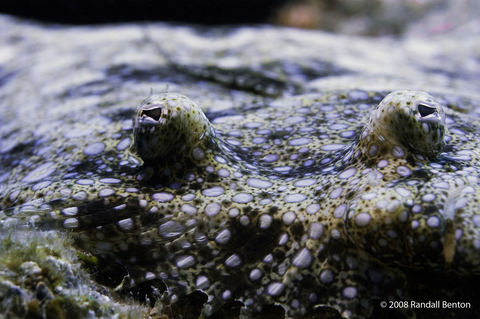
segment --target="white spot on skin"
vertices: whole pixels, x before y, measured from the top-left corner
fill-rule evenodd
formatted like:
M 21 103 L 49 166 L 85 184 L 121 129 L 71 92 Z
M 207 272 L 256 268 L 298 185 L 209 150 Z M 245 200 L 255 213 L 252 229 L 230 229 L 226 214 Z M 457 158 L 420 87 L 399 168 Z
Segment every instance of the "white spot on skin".
M 379 209 L 383 209 L 384 208 L 388 205 L 388 201 L 386 200 L 381 200 L 377 202 L 377 206 Z
M 318 204 L 313 204 L 309 205 L 306 209 L 307 213 L 310 214 L 314 214 L 319 211 L 320 207 L 320 205 Z
M 159 233 L 162 237 L 166 238 L 170 238 L 175 237 L 182 235 L 185 231 L 185 230 L 184 226 L 178 223 L 171 221 L 167 221 L 167 222 L 159 226 Z
M 62 213 L 65 215 L 70 215 L 68 216 L 76 215 L 78 212 L 78 208 L 76 207 L 68 207 L 70 208 L 66 208 L 62 210 Z
M 53 162 L 48 162 L 40 165 L 26 175 L 22 180 L 24 182 L 30 183 L 39 181 L 49 176 L 55 171 L 54 164 Z
M 273 283 L 269 285 L 267 289 L 267 293 L 272 296 L 277 296 L 281 294 L 283 292 L 284 288 L 283 284 L 279 283 Z
M 382 160 L 376 165 L 380 168 L 383 168 L 387 166 L 388 166 L 388 161 L 386 160 Z
M 329 128 L 329 129 L 334 130 L 342 130 L 347 128 L 351 125 L 341 123 L 337 123 L 337 124 L 330 125 Z
M 174 195 L 169 193 L 165 193 L 161 192 L 163 193 L 156 193 L 152 195 L 152 199 L 159 202 L 163 203 L 164 202 L 168 202 L 174 199 Z
M 449 183 L 445 182 L 438 182 L 436 183 L 432 183 L 433 187 L 441 189 L 447 189 L 447 191 L 450 187 Z
M 91 156 L 96 155 L 102 152 L 105 148 L 105 144 L 101 142 L 98 142 L 91 144 L 84 148 L 84 154 Z
M 273 185 L 271 182 L 263 180 L 256 178 L 250 178 L 247 180 L 247 184 L 252 187 L 262 189 L 268 188 L 272 186 Z
M 241 264 L 241 260 L 238 255 L 234 254 L 228 258 L 225 262 L 225 265 L 229 267 L 236 267 L 240 265 Z
M 338 231 L 340 230 L 334 229 L 331 232 L 331 234 L 332 238 L 337 239 L 339 239 L 341 237 L 341 233 Z
M 179 256 L 181 257 L 177 257 L 176 260 L 177 267 L 184 269 L 188 268 L 194 265 L 195 265 L 195 260 L 193 256 Z
M 320 279 L 323 283 L 327 284 L 332 282 L 334 279 L 333 273 L 328 269 L 321 271 Z
M 480 250 L 480 241 L 479 239 L 475 239 L 473 242 L 474 246 L 477 250 Z
M 313 141 L 309 138 L 307 138 L 301 137 L 303 138 L 298 138 L 290 140 L 288 143 L 292 146 L 299 146 L 308 144 L 312 142 Z
M 94 181 L 89 179 L 79 179 L 81 180 L 77 180 L 76 183 L 76 184 L 83 185 L 90 185 L 94 184 Z
M 353 287 L 347 287 L 343 290 L 343 294 L 346 298 L 351 299 L 355 298 L 357 294 L 357 289 Z
M 263 206 L 268 204 L 273 201 L 270 199 L 264 199 L 259 201 L 260 205 L 264 205 Z
M 235 208 L 231 208 L 233 209 L 230 209 L 228 214 L 230 218 L 234 218 L 238 216 L 239 214 L 239 209 Z
M 439 226 L 440 226 L 440 220 L 439 218 L 435 216 L 431 216 L 427 221 L 427 225 L 430 227 L 435 228 Z
M 426 194 L 422 196 L 422 200 L 426 202 L 430 202 L 435 200 L 436 199 L 436 195 L 434 194 Z
M 320 238 L 323 232 L 323 225 L 319 223 L 314 223 L 310 226 L 309 237 L 313 239 L 317 239 Z
M 392 203 L 391 201 L 387 207 L 387 211 L 393 213 L 397 211 L 400 206 L 400 204 L 401 204 L 399 200 L 393 200 Z
M 423 130 L 424 130 L 426 134 L 428 134 L 430 130 L 430 128 L 428 124 L 426 123 L 422 123 Z
M 305 268 L 309 266 L 312 260 L 311 254 L 307 248 L 303 248 L 293 259 L 293 265 L 300 268 Z
M 216 197 L 224 194 L 225 192 L 224 188 L 220 187 L 211 187 L 213 188 L 203 190 L 202 193 L 204 196 L 211 197 Z
M 413 220 L 412 223 L 412 229 L 414 230 L 419 227 L 420 223 L 419 225 L 419 221 L 415 220 Z
M 277 160 L 279 158 L 278 155 L 273 154 L 269 154 L 265 156 L 264 156 L 263 160 L 266 162 L 273 162 Z
M 12 202 L 15 201 L 15 200 L 20 193 L 22 191 L 18 190 L 13 191 L 9 196 L 9 200 Z
M 260 217 L 260 228 L 263 229 L 268 229 L 266 228 L 270 227 L 272 221 L 272 217 L 269 215 L 265 214 Z
M 190 201 L 194 199 L 195 198 L 195 194 L 187 194 L 183 196 L 182 195 L 182 200 L 185 201 Z
M 196 282 L 196 287 L 199 288 L 205 288 L 209 286 L 209 281 L 207 277 L 203 276 L 198 276 Z
M 480 228 L 480 215 L 474 215 L 472 219 L 474 224 L 475 224 L 475 226 Z
M 362 199 L 366 200 L 370 200 L 375 198 L 377 197 L 377 193 L 369 193 L 362 195 Z
M 450 133 L 451 133 L 459 135 L 465 135 L 465 132 L 459 129 L 455 128 L 451 128 L 449 129 Z
M 355 222 L 358 227 L 364 227 L 368 225 L 371 219 L 371 216 L 367 213 L 359 213 L 355 218 Z
M 343 204 L 339 206 L 335 209 L 334 213 L 334 217 L 338 218 L 342 218 L 343 217 L 346 210 L 347 205 L 345 204 Z
M 290 212 L 283 214 L 282 218 L 283 222 L 287 225 L 290 225 L 295 219 L 296 218 L 296 214 L 295 213 L 290 211 Z
M 192 155 L 194 159 L 199 160 L 203 159 L 205 154 L 204 155 L 204 151 L 200 148 L 195 148 L 192 153 Z
M 305 117 L 301 116 L 293 116 L 285 118 L 283 122 L 286 124 L 295 124 L 300 123 L 304 121 L 305 121 Z
M 228 290 L 224 291 L 222 294 L 222 298 L 225 300 L 227 300 L 231 298 L 231 292 Z
M 223 245 L 227 243 L 230 239 L 231 238 L 231 234 L 229 230 L 228 229 L 224 229 L 217 235 L 215 239 L 217 243 Z
M 121 182 L 121 180 L 120 179 L 112 178 L 105 178 L 98 180 L 102 183 L 109 184 L 117 184 Z
M 349 130 L 347 131 L 342 132 L 341 131 L 340 136 L 346 138 L 350 138 L 355 136 L 355 131 L 351 130 Z
M 405 198 L 407 198 L 411 196 L 412 194 L 412 192 L 406 189 L 401 187 L 396 187 L 398 188 L 395 188 L 396 193 Z
M 114 190 L 109 188 L 104 188 L 106 189 L 103 189 L 99 191 L 99 195 L 100 197 L 104 197 L 109 196 L 115 194 L 115 191 Z
M 42 181 L 44 182 L 40 182 L 36 184 L 32 187 L 32 190 L 35 191 L 42 189 L 48 186 L 53 182 L 51 181 Z
M 398 158 L 402 158 L 405 154 L 404 150 L 399 146 L 395 146 L 393 150 L 393 153 L 394 157 Z
M 128 231 L 132 229 L 133 227 L 133 222 L 131 218 L 127 218 L 129 219 L 124 219 L 119 221 L 118 224 L 120 228 L 124 231 Z
M 270 254 L 266 256 L 263 261 L 266 263 L 271 263 L 273 260 L 273 256 Z
M 297 193 L 295 194 L 290 194 L 285 196 L 284 201 L 288 203 L 294 203 L 301 202 L 307 198 L 307 196 L 303 194 Z
M 247 217 L 249 216 L 244 216 L 246 215 L 240 217 L 240 222 L 243 226 L 247 226 L 250 222 L 249 218 Z
M 250 274 L 250 279 L 253 281 L 255 281 L 261 278 L 261 271 L 258 269 L 253 269 Z
M 331 199 L 335 199 L 339 197 L 342 193 L 343 192 L 343 188 L 339 187 L 341 188 L 338 188 L 332 191 L 329 196 Z
M 145 280 L 150 280 L 155 279 L 155 274 L 154 274 L 151 272 L 147 272 L 145 276 Z
M 226 169 L 222 168 L 218 170 L 218 175 L 221 177 L 226 177 L 230 176 L 230 172 Z
M 347 179 L 353 177 L 357 170 L 356 168 L 350 168 L 345 171 L 339 174 L 338 177 L 341 179 Z
M 217 203 L 211 203 L 207 205 L 205 209 L 205 213 L 208 217 L 212 217 L 218 214 L 221 208 L 219 204 Z
M 253 195 L 245 193 L 241 193 L 237 194 L 232 198 L 234 202 L 238 203 L 242 203 L 242 204 L 250 202 L 252 199 L 253 201 Z
M 64 227 L 67 228 L 75 228 L 79 226 L 79 222 L 78 222 L 77 218 L 69 218 L 64 221 Z
M 116 148 L 121 151 L 125 150 L 131 143 L 131 139 L 128 137 L 126 137 L 117 144 Z
M 296 181 L 294 184 L 294 186 L 299 187 L 306 187 L 314 185 L 317 181 L 316 179 L 304 179 L 302 180 Z
M 188 204 L 184 204 L 183 206 L 182 204 L 181 211 L 190 215 L 193 215 L 197 213 L 197 209 L 194 207 Z
M 262 144 L 266 142 L 266 138 L 262 137 L 256 137 L 252 139 L 252 143 L 257 144 Z
M 462 239 L 461 238 L 463 235 L 463 231 L 461 229 L 457 229 L 455 232 L 455 236 L 456 240 Z
M 287 234 L 283 234 L 282 236 L 281 234 L 279 241 L 279 245 L 281 246 L 287 243 L 288 239 L 288 235 Z
M 339 150 L 345 147 L 345 145 L 343 144 L 328 144 L 321 147 L 321 149 L 325 151 L 334 151 Z

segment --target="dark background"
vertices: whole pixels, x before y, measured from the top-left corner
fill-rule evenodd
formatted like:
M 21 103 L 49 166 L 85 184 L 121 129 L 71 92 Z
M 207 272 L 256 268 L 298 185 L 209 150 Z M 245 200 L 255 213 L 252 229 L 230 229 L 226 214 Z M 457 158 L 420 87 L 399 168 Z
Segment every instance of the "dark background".
M 135 21 L 170 21 L 196 23 L 211 25 L 220 24 L 261 23 L 266 23 L 271 13 L 287 1 L 283 0 L 174 0 L 161 0 L 68 0 L 0 0 L 0 13 L 4 13 L 49 22 L 76 24 L 88 24 Z
M 233 25 L 266 24 L 320 30 L 336 33 L 369 36 L 396 36 L 411 35 L 428 36 L 449 31 L 470 21 L 479 19 L 480 9 L 480 0 L 397 0 L 393 1 L 379 0 L 0 0 L 0 13 L 47 22 L 76 25 L 81 24 L 97 24 L 148 21 L 158 21 L 208 25 Z

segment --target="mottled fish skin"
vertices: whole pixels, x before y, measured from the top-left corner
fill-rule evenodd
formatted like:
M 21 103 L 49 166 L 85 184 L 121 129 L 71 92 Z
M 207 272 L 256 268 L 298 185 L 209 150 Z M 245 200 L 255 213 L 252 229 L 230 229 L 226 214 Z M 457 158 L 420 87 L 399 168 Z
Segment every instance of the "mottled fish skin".
M 442 271 L 448 269 L 467 274 L 480 274 L 480 220 L 478 198 L 479 165 L 476 141 L 480 136 L 478 120 L 442 107 L 430 94 L 414 91 L 396 91 L 386 96 L 372 92 L 357 92 L 354 98 L 343 93 L 317 93 L 277 100 L 264 107 L 209 120 L 195 103 L 183 95 L 171 93 L 150 96 L 138 107 L 132 129 L 122 129 L 122 123 L 115 121 L 74 126 L 68 139 L 60 137 L 48 146 L 38 146 L 31 157 L 14 169 L 15 159 L 0 172 L 3 227 L 36 227 L 68 229 L 79 239 L 82 249 L 109 256 L 129 269 L 131 285 L 158 277 L 168 286 L 166 301 L 174 301 L 182 295 L 201 289 L 210 296 L 202 311 L 208 316 L 230 299 L 241 300 L 253 313 L 268 304 L 279 303 L 290 317 L 299 317 L 318 304 L 336 308 L 345 319 L 369 316 L 376 300 L 401 300 L 406 277 L 390 265 Z M 6 152 L 1 159 L 10 159 L 15 156 Z M 84 130 L 95 130 L 96 135 L 86 134 Z

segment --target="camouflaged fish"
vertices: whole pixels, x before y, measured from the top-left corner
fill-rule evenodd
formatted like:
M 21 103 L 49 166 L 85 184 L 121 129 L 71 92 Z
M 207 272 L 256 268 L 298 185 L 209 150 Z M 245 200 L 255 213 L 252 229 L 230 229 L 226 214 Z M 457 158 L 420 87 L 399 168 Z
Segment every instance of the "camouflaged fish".
M 209 295 L 203 310 L 204 317 L 211 315 L 228 300 L 240 300 L 252 314 L 269 304 L 280 304 L 288 317 L 300 317 L 314 307 L 325 305 L 335 308 L 347 319 L 371 316 L 372 305 L 380 300 L 402 300 L 405 278 L 396 266 L 442 271 L 449 270 L 469 274 L 480 274 L 479 164 L 477 141 L 480 137 L 478 119 L 445 108 L 427 93 L 416 91 L 396 91 L 387 95 L 373 92 L 353 91 L 345 93 L 315 93 L 276 100 L 266 106 L 208 119 L 200 108 L 186 96 L 173 93 L 152 95 L 139 105 L 131 128 L 120 122 L 93 117 L 85 123 L 74 122 L 68 127 L 37 128 L 30 158 L 17 159 L 14 147 L 1 154 L 1 202 L 3 228 L 22 227 L 57 228 L 72 232 L 79 240 L 79 247 L 98 255 L 109 256 L 129 270 L 128 286 L 158 278 L 168 286 L 164 302 L 173 302 L 181 296 L 199 290 Z M 44 144 L 56 130 L 62 134 Z M 412 310 L 403 315 L 413 316 Z

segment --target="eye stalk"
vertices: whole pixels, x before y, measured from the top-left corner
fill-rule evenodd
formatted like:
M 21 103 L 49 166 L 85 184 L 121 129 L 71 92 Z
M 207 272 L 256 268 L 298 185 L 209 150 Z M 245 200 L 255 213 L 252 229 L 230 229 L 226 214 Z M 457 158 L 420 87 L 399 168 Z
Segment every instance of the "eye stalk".
M 174 93 L 164 93 L 157 95 L 152 95 L 138 106 L 136 115 L 133 120 L 133 129 L 135 152 L 147 163 L 153 163 L 162 160 L 175 158 L 180 162 L 180 158 L 184 158 L 188 157 L 195 160 L 195 155 L 200 151 L 205 153 L 206 147 L 204 144 L 214 135 L 214 131 L 204 113 L 195 103 L 185 96 Z
M 409 151 L 427 158 L 432 159 L 436 158 L 441 152 L 445 144 L 445 113 L 440 103 L 427 93 L 419 91 L 405 91 L 395 91 L 386 96 L 379 105 L 368 121 L 362 133 L 361 147 L 363 153 L 370 157 L 375 156 L 381 157 L 390 154 L 394 157 L 406 157 Z M 381 149 L 381 153 L 376 151 Z

